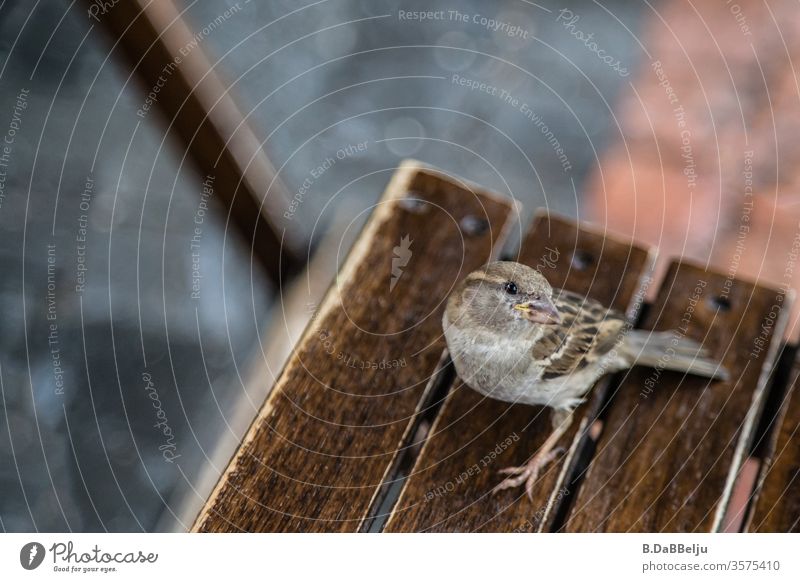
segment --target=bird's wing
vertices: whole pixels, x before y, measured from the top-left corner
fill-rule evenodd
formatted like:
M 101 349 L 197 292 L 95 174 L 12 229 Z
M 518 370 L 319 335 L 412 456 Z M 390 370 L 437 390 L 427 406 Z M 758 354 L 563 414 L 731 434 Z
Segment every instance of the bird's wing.
M 541 363 L 544 368 L 541 379 L 546 380 L 569 374 L 597 362 L 604 355 L 613 349 L 621 337 L 626 324 L 624 316 L 615 310 L 607 308 L 597 301 L 578 294 L 562 290 L 554 290 L 554 302 L 562 318 L 562 324 L 553 326 L 544 326 L 545 331 L 532 349 L 532 357 Z

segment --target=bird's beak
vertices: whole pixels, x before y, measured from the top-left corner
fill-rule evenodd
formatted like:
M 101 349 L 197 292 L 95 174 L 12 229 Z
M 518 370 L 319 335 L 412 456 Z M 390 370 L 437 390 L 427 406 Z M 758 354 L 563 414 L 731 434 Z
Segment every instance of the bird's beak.
M 514 309 L 523 312 L 525 318 L 532 322 L 547 325 L 561 324 L 561 317 L 553 303 L 547 299 L 541 299 L 539 300 L 531 301 L 514 305 Z

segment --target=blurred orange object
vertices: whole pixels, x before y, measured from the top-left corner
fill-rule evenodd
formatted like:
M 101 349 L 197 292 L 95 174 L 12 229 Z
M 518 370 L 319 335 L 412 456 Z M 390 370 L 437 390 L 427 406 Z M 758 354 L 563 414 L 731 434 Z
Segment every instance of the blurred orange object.
M 663 271 L 667 256 L 681 255 L 709 263 L 721 271 L 788 290 L 800 285 L 800 265 L 796 265 L 800 241 L 800 197 L 793 193 L 800 184 L 800 150 L 795 143 L 800 137 L 800 87 L 792 63 L 800 54 L 800 13 L 793 2 L 783 0 L 766 5 L 753 1 L 742 1 L 735 5 L 720 3 L 688 4 L 681 0 L 670 0 L 651 16 L 642 36 L 647 54 L 628 92 L 619 103 L 620 133 L 589 180 L 586 208 L 589 220 L 659 247 L 659 272 Z M 787 336 L 797 339 L 798 309 L 795 305 Z

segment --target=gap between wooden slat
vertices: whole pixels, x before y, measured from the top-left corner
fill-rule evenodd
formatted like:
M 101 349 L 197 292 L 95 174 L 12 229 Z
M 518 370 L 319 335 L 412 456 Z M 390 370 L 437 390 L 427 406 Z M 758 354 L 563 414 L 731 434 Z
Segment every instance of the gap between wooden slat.
M 758 361 L 759 368 L 750 370 L 740 381 L 749 383 L 737 387 L 738 399 L 729 404 L 722 385 L 716 386 L 716 392 L 696 392 L 697 398 L 702 398 L 703 407 L 690 409 L 686 418 L 697 424 L 708 406 L 733 406 L 739 402 L 736 408 L 742 415 L 735 439 L 728 442 L 720 453 L 729 455 L 729 464 L 703 477 L 710 480 L 700 489 L 692 490 L 694 497 L 690 505 L 678 507 L 683 518 L 695 520 L 690 524 L 673 520 L 680 519 L 677 512 L 666 515 L 668 522 L 659 517 L 656 508 L 671 499 L 677 504 L 682 491 L 672 476 L 667 488 L 659 490 L 654 506 L 647 509 L 647 521 L 638 513 L 648 501 L 642 497 L 650 483 L 658 487 L 671 473 L 659 476 L 653 467 L 647 471 L 648 484 L 641 482 L 637 472 L 646 468 L 644 454 L 652 451 L 654 434 L 649 434 L 646 440 L 639 441 L 632 452 L 627 453 L 622 448 L 627 439 L 643 432 L 658 410 L 653 410 L 653 398 L 640 402 L 630 392 L 640 380 L 642 370 L 632 373 L 618 392 L 618 397 L 603 418 L 614 422 L 604 422 L 610 441 L 603 436 L 600 442 L 604 449 L 599 451 L 591 466 L 593 491 L 586 491 L 587 484 L 579 491 L 574 510 L 582 511 L 576 518 L 572 514 L 566 527 L 571 531 L 587 531 L 599 528 L 617 531 L 631 528 L 648 530 L 658 524 L 672 529 L 695 528 L 706 522 L 713 532 L 720 529 L 736 476 L 748 450 L 760 409 L 771 363 L 774 359 L 787 318 L 788 309 L 783 309 L 774 326 L 771 345 Z M 722 330 L 732 330 L 738 320 L 730 319 L 738 313 L 715 316 L 706 304 L 726 279 L 722 274 L 707 271 L 697 265 L 675 262 L 660 289 L 658 309 L 667 309 L 648 316 L 648 328 L 658 319 L 660 330 L 675 326 L 682 303 L 676 303 L 663 294 L 688 292 L 696 276 L 706 281 L 707 287 L 696 305 L 690 331 L 696 338 L 706 332 L 707 345 L 718 357 L 725 356 L 726 366 L 734 365 L 733 352 L 721 351 L 727 340 Z M 704 382 L 691 376 L 682 377 L 673 375 L 661 379 L 661 388 L 652 396 L 657 399 L 670 398 L 670 410 L 673 415 L 682 409 L 680 403 L 700 389 Z M 731 290 L 731 298 L 742 310 L 768 310 L 774 290 L 739 280 Z M 669 464 L 687 445 L 681 442 L 691 437 L 691 432 L 682 431 L 681 435 L 673 434 L 669 454 L 660 462 Z M 698 513 L 691 509 L 703 499 L 715 494 L 717 484 L 719 488 L 718 497 L 714 497 L 715 513 Z M 628 496 L 621 481 L 628 481 L 640 488 L 639 495 Z M 701 462 L 698 457 L 682 469 L 682 480 Z M 737 334 L 738 347 L 744 346 L 748 330 L 738 329 Z M 627 408 L 643 406 L 636 415 L 626 419 Z M 635 423 L 619 433 L 622 421 Z M 660 422 L 672 422 L 675 418 L 659 416 Z M 722 318 L 712 329 L 705 326 L 716 321 L 716 317 Z M 700 456 L 708 445 L 691 453 Z M 747 367 L 737 366 L 743 374 Z M 675 402 L 669 396 L 675 390 Z M 718 457 L 708 461 L 721 462 Z M 673 383 L 679 380 L 680 389 Z
M 472 270 L 496 253 L 513 223 L 514 207 L 511 201 L 472 187 L 410 160 L 394 176 L 381 203 L 347 259 L 339 275 L 273 391 L 195 525 L 199 531 L 354 531 L 363 523 L 399 450 L 402 437 L 409 438 L 411 421 L 425 393 L 420 381 L 436 370 L 443 344 L 438 328 L 441 304 L 438 294 L 426 290 L 454 283 L 461 270 Z M 353 370 L 330 363 L 314 334 L 321 329 L 335 329 L 340 346 L 355 354 L 380 348 L 385 354 L 414 353 L 413 365 L 377 378 L 371 370 Z M 388 295 L 394 245 L 409 231 L 418 242 L 413 251 L 419 260 L 408 262 L 390 302 Z M 386 338 L 377 344 L 366 339 L 372 330 Z M 390 332 L 411 326 L 408 338 Z M 420 299 L 429 308 L 437 313 L 418 312 Z M 369 397 L 374 394 L 386 399 L 380 403 Z M 322 387 L 315 378 L 328 378 Z M 409 389 L 391 391 L 407 384 Z M 380 385 L 389 390 L 383 397 Z M 323 389 L 332 381 L 331 390 Z
M 605 303 L 610 303 L 616 299 L 616 307 L 624 310 L 632 303 L 636 303 L 633 298 L 639 296 L 645 278 L 649 273 L 653 263 L 653 255 L 639 247 L 631 247 L 629 242 L 622 243 L 605 233 L 582 224 L 579 231 L 574 221 L 555 216 L 548 217 L 545 213 L 540 213 L 535 222 L 537 227 L 530 230 L 525 241 L 530 244 L 534 236 L 547 241 L 555 240 L 566 247 L 566 252 L 563 258 L 567 262 L 566 270 L 555 275 L 551 273 L 548 277 L 555 277 L 551 281 L 554 285 L 564 286 L 561 278 L 567 273 L 571 273 L 584 284 L 583 293 L 587 289 L 593 294 L 602 288 L 600 299 Z M 586 272 L 582 273 L 580 268 L 576 267 L 580 262 L 576 263 L 571 252 L 581 252 L 588 249 L 593 256 L 593 260 L 602 262 L 602 272 L 595 271 L 595 265 L 591 260 L 588 266 L 583 267 Z M 631 284 L 630 280 L 620 276 L 620 271 L 626 272 L 625 266 L 630 258 L 630 253 L 637 253 L 636 264 L 637 279 Z M 546 486 L 548 492 L 546 505 L 549 512 L 553 510 L 559 498 L 558 491 L 560 487 L 552 487 Z M 561 474 L 556 483 L 563 483 L 569 471 L 569 462 L 565 463 L 562 458 L 556 466 Z M 537 261 L 536 254 L 543 250 L 534 244 L 526 255 L 524 262 L 535 265 Z M 577 435 L 575 439 L 567 439 L 570 460 L 575 453 L 579 445 L 580 439 Z M 533 415 L 536 409 L 532 407 L 525 407 L 520 405 L 513 408 L 517 411 L 506 419 L 510 420 L 524 408 L 527 414 Z M 617 293 L 624 280 L 628 300 L 620 302 L 621 297 Z M 444 429 L 438 426 L 441 415 L 430 431 L 434 437 Z M 588 410 L 585 406 L 576 420 L 576 427 L 580 424 L 582 416 Z M 562 231 L 552 239 L 553 233 L 551 229 L 554 224 Z M 429 474 L 421 484 L 428 482 L 434 477 Z M 461 385 L 456 388 L 467 390 L 466 396 L 471 396 L 469 390 Z M 467 447 L 483 446 L 476 443 L 463 445 Z M 624 261 L 616 265 L 612 256 Z M 585 420 L 580 432 L 590 424 Z M 608 255 L 603 254 L 606 244 L 609 248 Z M 403 524 L 400 528 L 406 532 L 408 524 Z M 464 451 L 459 448 L 458 454 L 463 455 Z M 574 232 L 571 236 L 566 236 L 566 232 Z M 532 451 L 525 451 L 526 458 Z M 478 435 L 474 438 L 480 440 L 482 435 Z M 615 254 L 611 252 L 610 248 L 615 248 Z M 461 395 L 450 395 L 454 398 Z M 503 422 L 502 418 L 495 422 Z M 572 288 L 569 284 L 565 288 Z M 426 441 L 426 448 L 430 444 Z M 481 414 L 474 411 L 472 414 Z M 507 409 L 505 415 L 511 409 Z M 541 241 L 540 245 L 546 244 Z M 539 249 L 534 252 L 533 248 Z M 439 479 L 444 476 L 438 475 Z M 447 406 L 453 404 L 448 402 Z

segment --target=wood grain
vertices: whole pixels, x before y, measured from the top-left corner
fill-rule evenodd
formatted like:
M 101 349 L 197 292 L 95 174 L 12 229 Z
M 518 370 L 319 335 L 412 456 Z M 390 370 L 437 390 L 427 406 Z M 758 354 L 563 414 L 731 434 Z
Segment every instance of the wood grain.
M 731 382 L 712 381 L 653 368 L 635 367 L 621 382 L 612 403 L 590 467 L 575 500 L 565 529 L 572 532 L 617 531 L 672 532 L 720 530 L 734 482 L 746 455 L 760 410 L 769 366 L 774 362 L 779 341 L 787 317 L 782 293 L 711 272 L 697 266 L 678 262 L 672 264 L 644 324 L 645 329 L 679 330 L 704 345 L 731 372 Z
M 485 398 L 456 380 L 386 527 L 386 531 L 530 531 L 538 529 L 564 495 L 565 469 L 573 462 L 579 433 L 586 423 L 575 422 L 561 443 L 570 453 L 551 465 L 540 479 L 533 504 L 518 490 L 493 495 L 489 492 L 502 478 L 497 471 L 505 466 L 523 464 L 551 432 L 550 409 L 523 405 L 514 405 Z M 622 310 L 628 307 L 652 261 L 648 250 L 577 225 L 571 221 L 539 215 L 523 244 L 516 260 L 539 268 L 554 286 L 583 293 Z M 587 403 L 576 411 L 576 419 L 587 418 L 592 407 Z
M 757 492 L 753 511 L 748 520 L 747 532 L 800 533 L 800 392 L 797 387 L 800 382 L 800 362 L 796 362 L 792 375 L 793 381 L 788 390 L 778 416 L 773 424 L 779 429 L 775 431 Z
M 285 228 L 284 212 L 289 208 L 289 196 L 263 148 L 224 82 L 201 47 L 197 46 L 195 35 L 171 0 L 126 0 L 101 11 L 96 1 L 83 1 L 115 43 L 109 52 L 125 56 L 141 82 L 143 107 L 147 94 L 157 90 L 157 99 L 151 105 L 160 112 L 167 125 L 167 132 L 182 144 L 202 177 L 213 176 L 215 197 L 221 200 L 229 211 L 229 220 L 274 282 L 278 284 L 282 276 L 293 273 L 303 265 L 290 229 Z M 246 17 L 232 13 L 232 18 Z M 141 111 L 144 118 L 150 111 Z
M 456 282 L 496 254 L 514 211 L 511 203 L 407 162 L 399 169 L 243 442 L 194 526 L 195 531 L 357 531 L 408 433 L 444 347 L 441 324 L 444 301 Z M 411 239 L 407 264 L 392 262 L 403 255 L 401 238 Z

